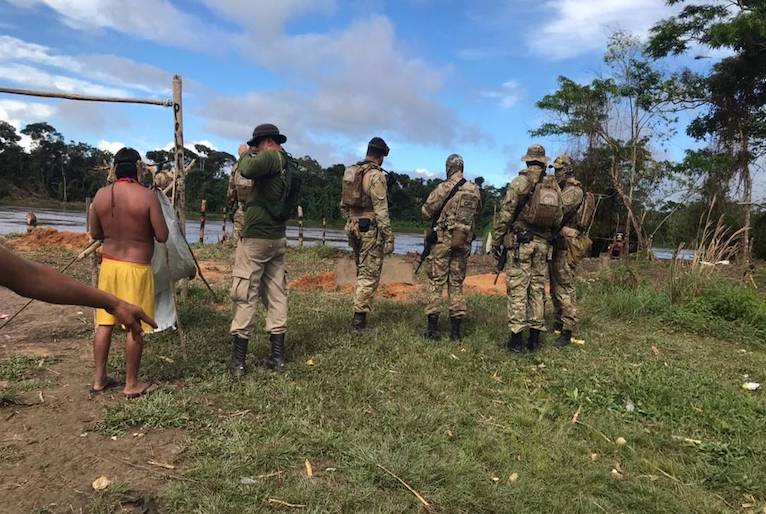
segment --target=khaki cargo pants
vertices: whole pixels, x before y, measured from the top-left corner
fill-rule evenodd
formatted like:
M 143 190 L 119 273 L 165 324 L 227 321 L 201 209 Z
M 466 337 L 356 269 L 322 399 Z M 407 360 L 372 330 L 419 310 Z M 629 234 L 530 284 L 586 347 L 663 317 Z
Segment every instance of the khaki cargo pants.
M 288 299 L 285 267 L 286 239 L 270 240 L 264 239 L 244 238 L 239 241 L 236 249 L 231 295 L 234 305 L 234 314 L 229 333 L 246 339 L 250 338 L 254 322 L 257 303 L 259 299 L 266 309 L 265 331 L 271 334 L 281 334 L 287 332 Z

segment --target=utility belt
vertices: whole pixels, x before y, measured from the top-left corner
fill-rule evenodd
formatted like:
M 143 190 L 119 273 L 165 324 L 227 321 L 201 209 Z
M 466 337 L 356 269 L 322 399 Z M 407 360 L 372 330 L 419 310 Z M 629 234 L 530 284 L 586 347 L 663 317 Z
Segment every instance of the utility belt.
M 515 260 L 520 260 L 520 246 L 531 243 L 535 237 L 542 239 L 550 243 L 550 236 L 530 229 L 515 228 L 513 231 L 514 241 L 513 248 Z M 546 260 L 551 261 L 553 257 L 553 246 L 549 244 Z

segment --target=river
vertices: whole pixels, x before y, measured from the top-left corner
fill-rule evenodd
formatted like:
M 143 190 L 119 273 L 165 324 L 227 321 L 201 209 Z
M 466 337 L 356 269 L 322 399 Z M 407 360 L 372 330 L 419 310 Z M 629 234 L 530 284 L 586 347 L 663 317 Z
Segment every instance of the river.
M 85 214 L 83 210 L 58 208 L 34 208 L 33 211 L 37 217 L 38 227 L 50 227 L 62 231 L 85 232 Z M 15 233 L 24 233 L 26 229 L 26 214 L 31 209 L 24 207 L 0 205 L 0 235 Z M 395 253 L 401 255 L 422 250 L 423 238 L 422 234 L 406 233 L 395 233 Z M 223 220 L 210 220 L 206 221 L 204 244 L 210 244 L 218 242 L 222 234 L 223 228 Z M 326 244 L 332 247 L 342 249 L 348 249 L 348 243 L 345 233 L 342 229 L 336 229 L 328 228 L 326 232 Z M 322 229 L 304 227 L 304 245 L 311 246 L 321 244 Z M 199 242 L 199 220 L 191 220 L 186 223 L 187 239 L 191 242 Z M 290 225 L 287 230 L 288 245 L 298 245 L 298 226 Z M 226 222 L 227 233 L 231 235 L 232 223 Z M 478 249 L 479 241 L 474 243 Z
M 39 227 L 51 227 L 61 231 L 85 232 L 85 214 L 83 210 L 59 208 L 34 208 L 33 211 L 37 217 Z M 15 233 L 22 233 L 26 231 L 26 213 L 31 209 L 17 206 L 0 205 L 0 235 Z M 412 252 L 421 252 L 423 245 L 423 235 L 414 233 L 395 233 L 395 254 L 402 255 Z M 204 244 L 211 244 L 219 241 L 223 230 L 223 220 L 206 220 Z M 344 230 L 328 228 L 326 232 L 326 244 L 334 248 L 348 249 L 347 239 Z M 306 228 L 304 230 L 304 245 L 311 246 L 321 244 L 322 232 L 321 228 Z M 186 223 L 187 239 L 191 242 L 199 242 L 199 220 L 191 220 Z M 673 250 L 665 248 L 653 248 L 656 257 L 661 260 L 672 260 Z M 288 244 L 294 246 L 298 241 L 298 226 L 290 225 L 287 230 Z M 690 250 L 683 250 L 680 257 L 684 260 L 692 260 L 694 253 Z M 474 242 L 474 252 L 479 250 L 482 241 L 478 240 Z M 231 233 L 232 224 L 227 222 L 227 233 Z

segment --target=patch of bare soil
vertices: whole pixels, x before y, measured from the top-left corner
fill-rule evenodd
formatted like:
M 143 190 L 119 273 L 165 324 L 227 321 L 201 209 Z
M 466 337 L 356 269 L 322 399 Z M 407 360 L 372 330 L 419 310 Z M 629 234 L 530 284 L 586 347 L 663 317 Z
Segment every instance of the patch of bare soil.
M 339 292 L 345 294 L 353 294 L 353 286 L 338 287 L 336 280 L 336 276 L 334 272 L 324 272 L 322 273 L 305 275 L 297 279 L 290 282 L 289 286 L 293 289 L 305 291 Z M 399 283 L 393 283 L 389 284 L 383 284 L 379 286 L 378 292 L 381 297 L 402 302 L 409 301 L 413 295 L 421 290 L 421 286 L 413 284 Z
M 55 247 L 77 252 L 84 250 L 90 243 L 90 237 L 85 233 L 80 233 L 61 231 L 47 227 L 40 227 L 33 229 L 25 235 L 10 240 L 10 245 L 17 251 L 27 252 L 38 251 L 47 247 Z
M 211 284 L 224 282 L 230 280 L 231 274 L 231 267 L 217 261 L 207 260 L 199 261 L 200 268 L 202 269 L 202 273 L 206 280 Z
M 80 512 L 96 494 L 91 485 L 95 479 L 105 475 L 111 481 L 126 484 L 131 489 L 153 497 L 163 485 L 168 475 L 178 471 L 154 470 L 148 460 L 177 465 L 183 433 L 169 430 L 131 432 L 114 440 L 93 432 L 94 425 L 102 418 L 105 404 L 125 401 L 119 388 L 90 400 L 88 393 L 92 370 L 91 344 L 92 324 L 92 310 L 78 307 L 56 306 L 36 302 L 8 326 L 0 331 L 0 359 L 20 355 L 55 356 L 57 361 L 39 373 L 39 388 L 21 394 L 24 405 L 13 405 L 0 408 L 0 512 L 12 514 L 28 513 L 45 508 L 52 512 Z M 0 287 L 0 315 L 13 313 L 25 300 Z M 122 352 L 121 345 L 115 344 L 112 351 Z

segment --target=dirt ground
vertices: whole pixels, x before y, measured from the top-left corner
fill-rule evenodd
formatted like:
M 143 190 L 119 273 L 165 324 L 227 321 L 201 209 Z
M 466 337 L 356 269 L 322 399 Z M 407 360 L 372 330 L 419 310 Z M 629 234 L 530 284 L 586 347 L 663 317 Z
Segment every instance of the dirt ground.
M 104 404 L 124 401 L 119 388 L 110 393 L 90 399 L 88 393 L 92 370 L 91 348 L 92 310 L 79 307 L 57 306 L 36 302 L 9 326 L 0 332 L 0 359 L 20 355 L 55 358 L 55 363 L 41 372 L 41 388 L 23 393 L 23 404 L 0 408 L 0 499 L 0 512 L 11 514 L 35 512 L 42 509 L 52 512 L 79 512 L 95 494 L 91 483 L 102 475 L 114 482 L 124 483 L 133 491 L 149 495 L 160 487 L 170 472 L 152 468 L 147 461 L 175 464 L 182 449 L 182 433 L 169 430 L 156 430 L 136 433 L 113 439 L 93 432 L 94 424 L 102 418 Z M 14 312 L 26 301 L 7 290 L 0 288 L 0 315 Z M 112 351 L 122 351 L 121 345 L 115 344 Z

